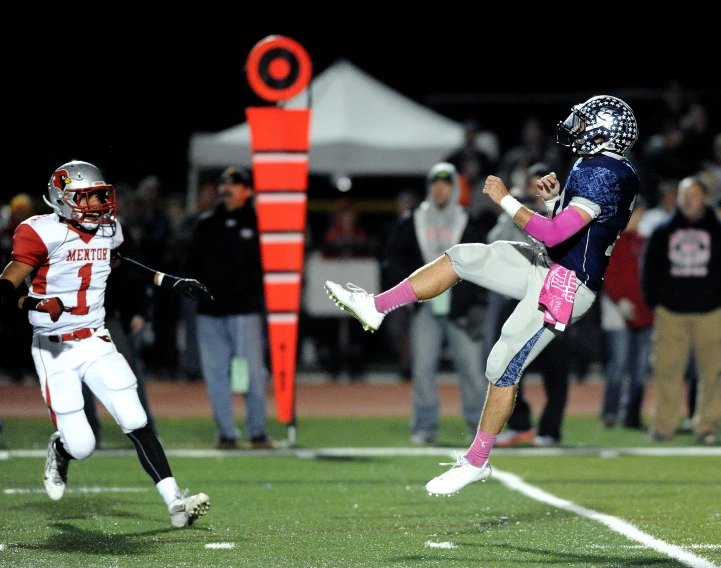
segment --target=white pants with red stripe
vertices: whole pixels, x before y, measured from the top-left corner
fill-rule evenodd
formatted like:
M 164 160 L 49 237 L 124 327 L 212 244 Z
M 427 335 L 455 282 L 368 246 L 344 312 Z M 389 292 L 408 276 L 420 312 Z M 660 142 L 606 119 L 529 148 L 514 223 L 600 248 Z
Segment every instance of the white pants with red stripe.
M 117 350 L 107 329 L 101 327 L 89 338 L 76 341 L 52 342 L 47 335 L 35 334 L 33 338 L 32 353 L 43 396 L 53 422 L 60 433 L 66 449 L 75 459 L 85 459 L 95 451 L 95 438 L 86 418 L 82 390 L 82 382 L 86 383 L 95 396 L 103 405 L 125 433 L 141 428 L 147 423 L 147 416 L 140 402 L 137 392 L 137 380 L 127 361 Z

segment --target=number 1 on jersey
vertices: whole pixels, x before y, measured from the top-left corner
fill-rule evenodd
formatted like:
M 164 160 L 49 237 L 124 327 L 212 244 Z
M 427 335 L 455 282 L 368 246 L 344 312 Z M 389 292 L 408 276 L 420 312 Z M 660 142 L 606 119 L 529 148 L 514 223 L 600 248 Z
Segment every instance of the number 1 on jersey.
M 72 315 L 87 315 L 89 312 L 89 307 L 87 304 L 87 291 L 90 286 L 92 271 L 92 263 L 87 263 L 78 270 L 78 276 L 80 277 L 81 281 L 77 296 L 76 306 L 69 310 Z

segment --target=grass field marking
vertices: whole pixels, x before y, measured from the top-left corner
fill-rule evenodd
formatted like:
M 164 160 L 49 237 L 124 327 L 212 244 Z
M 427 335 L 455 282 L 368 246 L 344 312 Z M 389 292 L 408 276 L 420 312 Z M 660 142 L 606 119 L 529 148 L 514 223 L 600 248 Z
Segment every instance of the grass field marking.
M 641 545 L 628 545 L 619 547 L 615 546 L 605 545 L 597 545 L 593 544 L 588 547 L 594 549 L 616 549 L 620 548 L 627 549 L 645 549 L 648 547 Z M 695 549 L 716 550 L 721 549 L 721 545 L 707 544 L 693 544 L 684 546 L 684 548 L 691 549 Z
M 619 448 L 615 449 L 605 448 L 493 448 L 493 455 L 504 455 L 538 457 L 574 455 L 583 455 L 607 457 L 618 457 L 631 455 L 640 456 L 669 457 L 694 456 L 721 456 L 721 447 L 670 447 L 666 448 Z M 318 456 L 351 457 L 440 456 L 451 456 L 456 452 L 465 453 L 468 448 L 433 447 L 415 448 L 402 447 L 398 448 L 339 448 L 295 449 L 297 457 L 307 457 L 312 458 Z M 240 451 L 241 456 L 248 452 Z M 272 454 L 275 450 L 266 450 Z M 221 454 L 224 450 L 218 450 Z
M 229 542 L 220 542 L 218 543 L 208 543 L 203 546 L 207 549 L 222 549 L 229 550 L 235 548 L 235 543 Z
M 679 547 L 656 538 L 638 529 L 624 520 L 589 509 L 567 500 L 557 497 L 523 481 L 520 477 L 508 472 L 498 470 L 494 468 L 492 479 L 497 479 L 508 488 L 521 493 L 533 499 L 593 520 L 602 523 L 613 531 L 656 551 L 675 559 L 692 568 L 719 568 L 717 565 Z
M 447 549 L 451 549 L 456 548 L 459 546 L 451 542 L 438 542 L 426 541 L 424 545 L 426 547 L 432 548 Z
M 264 449 L 252 450 L 243 449 L 233 450 L 203 449 L 167 449 L 165 453 L 170 457 L 206 458 L 227 457 L 244 457 L 293 456 L 311 459 L 320 455 L 359 457 L 415 456 L 451 456 L 454 451 L 465 452 L 469 448 L 433 447 L 416 448 L 406 447 L 387 448 L 305 448 Z M 640 456 L 673 457 L 692 456 L 721 457 L 721 447 L 695 447 L 623 448 L 561 447 L 559 448 L 495 448 L 492 455 L 506 455 L 536 457 L 571 455 L 597 455 L 603 457 Z M 48 449 L 12 450 L 0 452 L 0 459 L 19 458 L 46 458 Z M 118 449 L 116 450 L 97 450 L 92 457 L 123 457 L 136 455 L 135 449 Z
M 144 488 L 120 487 L 78 487 L 76 488 L 66 488 L 65 493 L 94 493 L 133 493 L 146 492 L 150 489 Z M 38 493 L 45 494 L 46 490 L 43 488 L 33 488 L 31 489 L 4 489 L 3 493 L 7 495 L 24 494 Z

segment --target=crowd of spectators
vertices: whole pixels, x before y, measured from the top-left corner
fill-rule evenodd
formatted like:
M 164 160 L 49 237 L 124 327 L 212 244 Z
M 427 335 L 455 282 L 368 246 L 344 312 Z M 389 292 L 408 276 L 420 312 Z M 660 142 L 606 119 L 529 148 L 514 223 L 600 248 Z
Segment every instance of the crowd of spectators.
M 698 175 L 709 189 L 709 201 L 718 211 L 721 206 L 721 133 L 713 131 L 711 112 L 718 112 L 719 107 L 696 100 L 678 81 L 671 81 L 656 110 L 636 111 L 642 135 L 629 157 L 640 170 L 645 214 L 639 221 L 638 231 L 647 237 L 654 226 L 673 212 L 678 181 L 688 176 Z M 200 215 L 214 208 L 217 199 L 215 183 L 206 183 L 199 188 L 197 202 L 188 207 L 185 194 L 166 188 L 157 176 L 149 175 L 135 184 L 114 180 L 123 227 L 138 244 L 137 260 L 167 273 L 192 277 L 186 270 L 189 240 Z M 510 188 L 526 178 L 530 166 L 539 162 L 547 163 L 563 177 L 572 165 L 555 143 L 552 126 L 533 114 L 524 120 L 516 142 L 505 148 L 486 142 L 498 139 L 493 132 L 482 131 L 484 144 L 478 143 L 479 123 L 474 119 L 466 120 L 467 134 L 465 145 L 442 159 L 453 164 L 459 172 L 462 186 L 461 202 L 487 232 L 494 226 L 501 212 L 479 190 L 488 174 L 501 175 Z M 145 325 L 131 336 L 142 374 L 156 380 L 202 380 L 194 319 L 194 304 L 171 294 L 155 294 L 151 286 L 146 288 Z M 396 215 L 386 212 L 382 222 L 363 224 L 374 213 L 360 215 L 348 198 L 340 199 L 316 234 L 325 235 L 315 243 L 307 243 L 307 250 L 320 250 L 325 255 L 372 255 L 383 261 L 383 235 L 388 233 Z M 0 327 L 0 380 L 18 382 L 34 380 L 29 353 L 30 329 L 24 321 L 3 321 Z M 19 193 L 0 200 L 0 263 L 3 267 L 9 260 L 12 233 L 19 222 L 31 215 L 49 212 L 40 200 L 45 188 L 25 189 L 30 193 Z M 575 333 L 587 338 L 590 332 L 601 340 L 596 349 L 571 349 L 581 356 L 596 358 L 604 365 L 606 360 L 599 308 L 569 334 L 568 340 L 573 344 Z M 388 348 L 397 364 L 399 380 L 409 380 L 410 361 L 408 343 L 395 338 Z M 345 354 L 352 359 L 349 371 L 354 380 L 362 380 L 373 364 L 373 355 L 361 341 L 362 352 Z M 409 200 L 412 208 L 424 193 L 424 180 L 419 178 L 417 187 L 402 186 L 388 199 Z M 573 376 L 582 381 L 588 373 L 589 360 L 571 361 Z M 336 378 L 344 362 L 336 358 L 329 362 L 332 378 Z M 613 413 L 608 408 L 605 417 L 609 424 L 616 420 L 614 403 Z M 408 213 L 404 209 L 398 212 L 399 218 Z

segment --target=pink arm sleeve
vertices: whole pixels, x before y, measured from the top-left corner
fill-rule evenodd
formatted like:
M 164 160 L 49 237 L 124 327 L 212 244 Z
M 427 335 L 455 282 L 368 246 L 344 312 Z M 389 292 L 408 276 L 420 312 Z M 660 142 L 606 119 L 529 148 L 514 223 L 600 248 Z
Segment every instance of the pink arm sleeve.
M 529 235 L 551 247 L 555 246 L 564 241 L 576 233 L 585 226 L 585 221 L 579 212 L 573 208 L 567 207 L 554 217 L 553 219 L 549 219 L 537 213 L 535 213 L 527 223 L 524 229 Z

